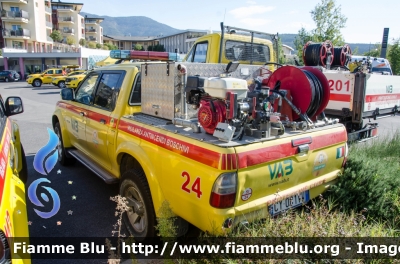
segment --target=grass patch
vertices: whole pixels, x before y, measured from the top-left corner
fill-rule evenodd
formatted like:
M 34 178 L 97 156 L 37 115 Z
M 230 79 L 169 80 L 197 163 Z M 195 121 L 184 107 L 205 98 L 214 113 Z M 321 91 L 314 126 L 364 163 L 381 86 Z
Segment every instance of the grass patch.
M 400 227 L 400 136 L 398 131 L 392 138 L 386 138 L 382 140 L 376 140 L 365 145 L 356 144 L 351 146 L 347 163 L 344 173 L 340 176 L 336 185 L 332 187 L 328 193 L 330 198 L 342 206 L 345 210 L 366 211 L 367 216 L 377 220 L 382 220 L 387 221 L 389 225 L 396 227 Z

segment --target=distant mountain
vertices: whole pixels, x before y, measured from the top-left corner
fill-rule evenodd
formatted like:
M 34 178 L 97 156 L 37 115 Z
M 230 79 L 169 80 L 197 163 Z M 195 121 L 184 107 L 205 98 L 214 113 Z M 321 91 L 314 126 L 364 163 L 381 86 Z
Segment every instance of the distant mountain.
M 176 29 L 156 21 L 147 17 L 141 16 L 119 17 L 101 16 L 88 13 L 83 12 L 79 13 L 83 16 L 94 17 L 94 18 L 99 17 L 104 18 L 104 20 L 101 24 L 103 28 L 103 35 L 126 36 L 157 36 L 161 34 L 165 36 L 172 34 L 179 33 L 181 30 Z
M 101 17 L 105 20 L 100 24 L 103 28 L 103 35 L 124 36 L 157 36 L 161 34 L 164 36 L 181 32 L 184 30 L 176 29 L 171 27 L 144 16 L 117 17 L 103 16 L 83 12 L 79 13 L 83 16 L 87 15 L 89 17 Z M 371 47 L 372 49 L 374 45 L 357 43 L 353 44 L 349 43 L 350 46 L 354 54 L 356 50 L 358 55 L 368 52 Z M 297 34 L 279 34 L 283 44 L 287 45 L 294 48 L 294 40 Z

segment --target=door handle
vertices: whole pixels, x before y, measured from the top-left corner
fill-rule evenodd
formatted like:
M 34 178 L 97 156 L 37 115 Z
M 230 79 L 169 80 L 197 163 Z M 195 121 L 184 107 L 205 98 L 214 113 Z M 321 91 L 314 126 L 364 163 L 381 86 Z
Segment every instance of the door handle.
M 82 116 L 85 116 L 85 113 L 84 112 L 80 112 L 81 117 Z
M 107 123 L 106 122 L 104 119 L 100 119 L 100 123 L 103 124 Z

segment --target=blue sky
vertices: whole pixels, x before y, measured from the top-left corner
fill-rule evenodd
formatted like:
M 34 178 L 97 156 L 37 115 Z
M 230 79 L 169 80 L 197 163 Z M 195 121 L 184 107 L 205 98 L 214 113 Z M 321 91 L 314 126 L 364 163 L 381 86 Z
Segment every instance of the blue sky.
M 145 16 L 177 29 L 190 29 L 219 30 L 220 22 L 224 21 L 226 25 L 271 33 L 297 33 L 300 28 L 304 27 L 309 30 L 315 27 L 310 12 L 321 0 L 305 0 L 301 1 L 295 0 L 266 0 L 262 1 L 252 0 L 185 0 L 140 0 L 136 1 L 126 0 L 101 1 L 97 0 L 80 0 L 84 5 L 82 11 L 98 15 L 117 16 Z M 377 43 L 382 41 L 383 29 L 389 27 L 389 40 L 400 37 L 400 0 L 336 0 L 336 4 L 341 6 L 342 14 L 347 17 L 346 28 L 341 30 L 346 42 L 351 43 Z

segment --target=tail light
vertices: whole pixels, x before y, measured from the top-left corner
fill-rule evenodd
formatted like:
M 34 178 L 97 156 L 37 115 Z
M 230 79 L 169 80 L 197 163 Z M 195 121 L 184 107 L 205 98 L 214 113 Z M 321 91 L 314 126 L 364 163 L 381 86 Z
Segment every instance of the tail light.
M 237 174 L 234 172 L 230 172 L 228 173 L 224 173 L 219 176 L 214 183 L 210 198 L 210 205 L 216 208 L 221 208 L 219 209 L 233 207 L 235 202 L 237 186 Z
M 342 167 L 345 167 L 347 161 L 348 153 L 348 145 L 349 144 L 345 143 L 345 150 L 344 157 L 342 165 Z

